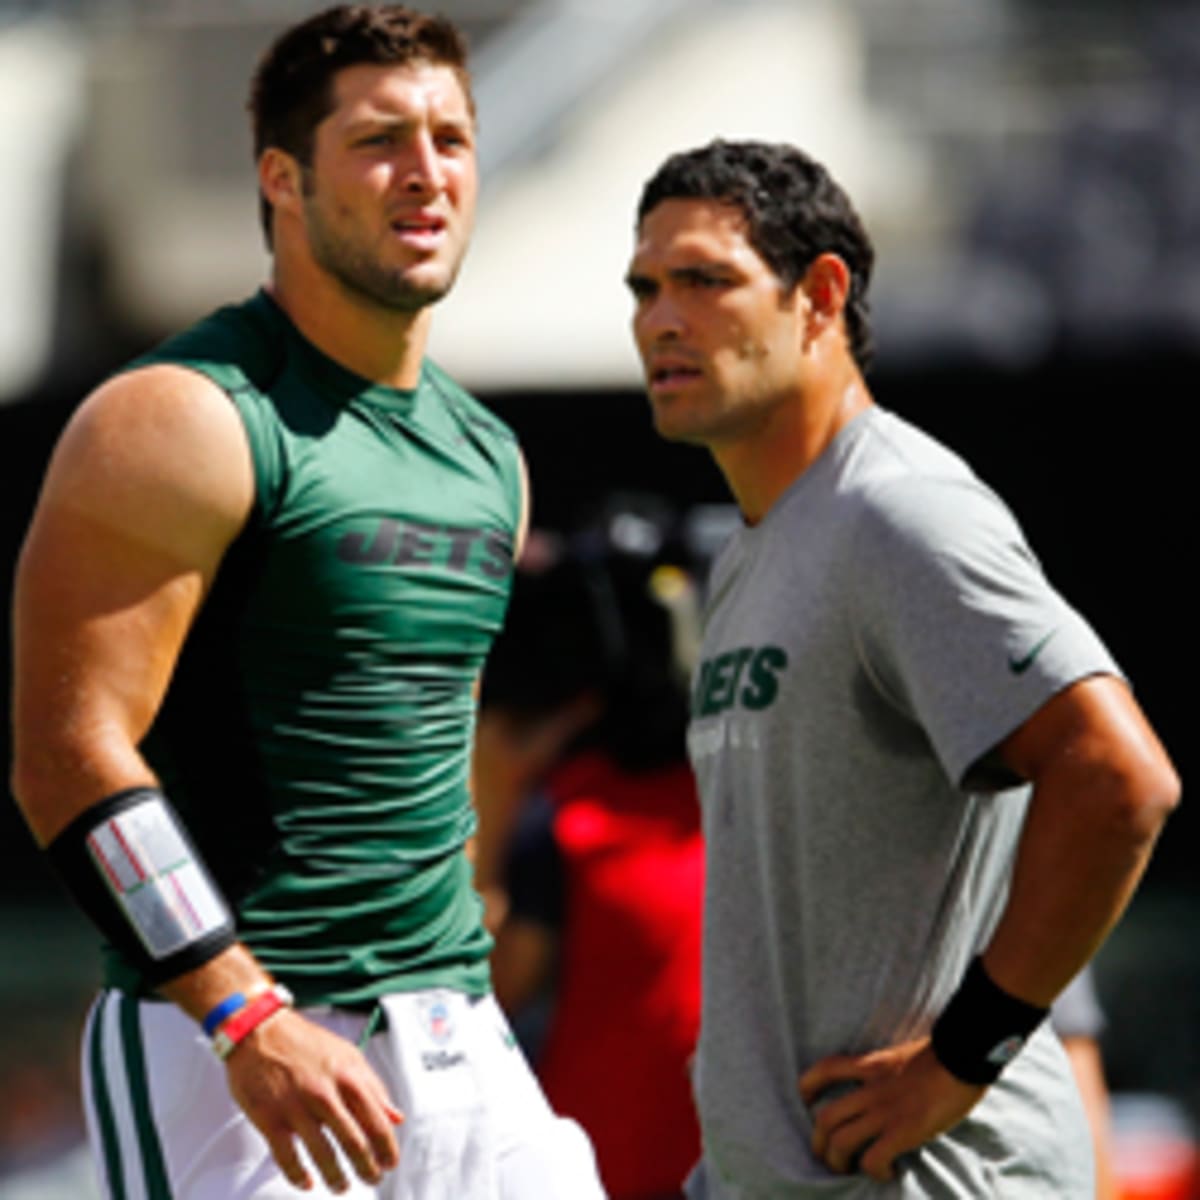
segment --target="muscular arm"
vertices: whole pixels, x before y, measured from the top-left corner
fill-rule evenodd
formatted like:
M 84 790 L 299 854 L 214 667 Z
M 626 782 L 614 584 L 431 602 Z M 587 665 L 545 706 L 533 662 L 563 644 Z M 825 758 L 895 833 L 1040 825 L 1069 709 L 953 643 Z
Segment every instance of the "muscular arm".
M 154 781 L 137 748 L 160 705 L 182 642 L 226 548 L 245 520 L 254 493 L 248 449 L 231 404 L 211 385 L 191 373 L 161 366 L 117 379 L 90 396 L 69 424 L 54 453 L 17 569 L 14 597 L 14 793 L 38 841 L 47 843 L 77 814 L 116 789 Z
M 1097 677 L 1074 684 L 1050 700 L 999 747 L 1003 761 L 1034 788 L 1019 849 L 1008 903 L 983 959 L 988 974 L 1004 991 L 1044 1008 L 1088 960 L 1122 914 L 1143 873 L 1160 828 L 1179 798 L 1179 781 L 1160 744 L 1125 685 L 1110 677 Z M 861 1153 L 861 1169 L 879 1179 L 891 1178 L 895 1158 L 956 1124 L 978 1101 L 986 1089 L 961 1082 L 943 1068 L 924 1039 L 859 1057 L 834 1057 L 817 1062 L 799 1081 L 806 1102 L 813 1105 L 831 1084 L 854 1080 L 860 1087 L 820 1108 L 815 1121 L 814 1152 L 836 1170 L 848 1171 Z
M 1145 869 L 1160 828 L 1179 798 L 1179 782 L 1163 748 L 1124 683 L 1110 677 L 1098 677 L 1080 682 L 1055 696 L 1000 747 L 1004 761 L 1019 775 L 1034 782 L 1034 790 L 1017 857 L 1008 904 L 983 958 L 990 977 L 1009 993 L 1045 1008 L 1089 960 L 1125 909 Z
M 138 748 L 161 704 L 181 648 L 227 548 L 246 522 L 253 501 L 254 479 L 247 441 L 234 407 L 212 383 L 184 369 L 159 365 L 120 377 L 103 386 L 79 408 L 56 447 L 17 568 L 14 598 L 13 792 L 37 840 L 45 846 L 79 814 L 118 790 L 156 782 Z M 294 1136 L 301 1136 L 329 1183 L 342 1175 L 320 1126 L 328 1126 L 365 1179 L 397 1161 L 391 1126 L 398 1117 L 381 1085 L 354 1048 L 287 1011 L 255 1029 L 228 1059 L 231 1092 L 269 1141 L 282 1170 L 298 1186 L 307 1186 L 308 1175 L 295 1151 Z M 270 981 L 246 948 L 237 944 L 161 989 L 197 1021 L 227 995 Z

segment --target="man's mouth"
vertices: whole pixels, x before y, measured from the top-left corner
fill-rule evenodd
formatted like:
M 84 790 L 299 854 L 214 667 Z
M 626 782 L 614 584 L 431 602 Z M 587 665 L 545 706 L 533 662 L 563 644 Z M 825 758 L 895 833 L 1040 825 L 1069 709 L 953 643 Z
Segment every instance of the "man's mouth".
M 667 390 L 687 384 L 702 377 L 702 371 L 697 367 L 687 362 L 668 360 L 653 363 L 649 371 L 649 383 L 653 390 Z
M 407 242 L 425 245 L 439 241 L 446 229 L 446 220 L 437 214 L 416 214 L 395 218 L 391 221 L 391 229 Z

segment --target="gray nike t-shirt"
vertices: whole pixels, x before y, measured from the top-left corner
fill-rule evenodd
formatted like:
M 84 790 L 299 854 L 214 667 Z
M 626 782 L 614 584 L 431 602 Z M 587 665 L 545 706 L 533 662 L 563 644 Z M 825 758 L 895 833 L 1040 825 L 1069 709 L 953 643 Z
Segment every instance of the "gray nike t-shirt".
M 702 661 L 695 680 L 689 747 L 700 790 L 708 851 L 702 1024 L 695 1083 L 706 1157 L 688 1194 L 713 1200 L 777 1197 L 1090 1197 L 1092 1161 L 1087 1127 L 1060 1043 L 1044 1025 L 964 1122 L 906 1159 L 895 1184 L 833 1175 L 810 1154 L 811 1118 L 799 1095 L 797 1077 L 826 1054 L 857 1054 L 923 1035 L 955 989 L 971 957 L 985 946 L 1002 910 L 1028 794 L 988 754 L 1057 692 L 1080 678 L 1117 669 L 1094 633 L 1048 584 L 1011 514 L 956 456 L 896 416 L 873 407 L 849 425 L 755 527 L 739 529 L 717 559 L 710 584 Z

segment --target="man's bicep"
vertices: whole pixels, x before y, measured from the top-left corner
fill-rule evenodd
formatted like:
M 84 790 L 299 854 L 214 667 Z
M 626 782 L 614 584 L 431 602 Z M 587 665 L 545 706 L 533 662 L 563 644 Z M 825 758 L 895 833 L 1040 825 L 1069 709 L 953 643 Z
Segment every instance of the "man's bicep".
M 80 810 L 116 788 L 150 780 L 136 748 L 158 709 L 183 641 L 224 550 L 237 531 L 238 476 L 219 469 L 206 481 L 197 455 L 231 449 L 219 415 L 214 429 L 197 428 L 195 411 L 181 419 L 153 395 L 142 405 L 134 393 L 80 412 L 57 447 L 17 568 L 14 602 L 14 789 L 36 835 L 45 840 Z M 172 437 L 186 445 L 186 461 L 171 447 Z
M 927 480 L 887 489 L 861 515 L 855 548 L 857 629 L 865 663 L 881 692 L 922 727 L 950 779 L 971 790 L 996 790 L 1014 785 L 1010 762 L 997 756 L 996 747 L 1074 679 L 1117 670 L 1110 654 L 1087 622 L 1050 585 L 1011 514 L 996 497 L 978 485 Z
M 1113 793 L 1122 809 L 1128 807 L 1136 820 L 1136 809 L 1178 791 L 1178 781 L 1167 754 L 1124 680 L 1113 675 L 1100 673 L 1081 679 L 1057 693 L 1000 744 L 997 754 L 1016 775 L 1041 786 L 1036 794 L 1060 796 L 1063 803 L 1076 802 L 1088 810 L 1098 809 L 1100 796 Z
M 136 741 L 147 725 L 203 591 L 203 571 L 170 559 L 130 536 L 77 512 L 52 508 L 39 514 L 19 561 L 14 599 L 15 707 L 19 736 L 32 731 L 48 741 L 82 733 L 76 722 L 118 724 Z

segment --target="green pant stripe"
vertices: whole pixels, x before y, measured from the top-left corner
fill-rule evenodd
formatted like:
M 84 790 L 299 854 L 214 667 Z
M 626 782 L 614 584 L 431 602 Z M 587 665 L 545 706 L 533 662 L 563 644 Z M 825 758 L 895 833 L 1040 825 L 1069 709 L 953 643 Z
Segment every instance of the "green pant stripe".
M 132 996 L 123 995 L 121 999 L 120 1023 L 122 1045 L 138 1142 L 141 1153 L 148 1200 L 173 1200 L 161 1146 L 153 1120 L 139 1017 L 139 1001 Z
M 112 997 L 112 993 L 103 993 L 97 1002 L 93 1012 L 89 1036 L 88 1053 L 93 1106 L 99 1130 L 102 1151 L 111 1200 L 126 1200 L 123 1170 L 103 1058 L 103 1023 L 106 1009 Z

